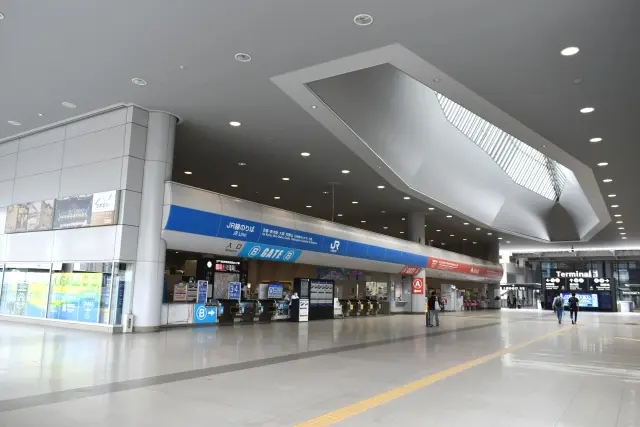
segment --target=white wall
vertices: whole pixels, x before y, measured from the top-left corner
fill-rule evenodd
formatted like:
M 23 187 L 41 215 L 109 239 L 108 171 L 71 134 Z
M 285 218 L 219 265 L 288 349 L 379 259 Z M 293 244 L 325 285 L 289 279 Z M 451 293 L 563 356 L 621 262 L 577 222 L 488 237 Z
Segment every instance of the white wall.
M 148 112 L 139 108 L 123 106 L 16 139 L 0 142 L 0 262 L 86 261 L 135 260 L 136 256 L 143 169 L 147 135 Z M 122 190 L 120 199 L 121 205 L 118 225 L 92 228 L 21 233 L 5 235 L 3 215 L 7 205 L 104 191 Z

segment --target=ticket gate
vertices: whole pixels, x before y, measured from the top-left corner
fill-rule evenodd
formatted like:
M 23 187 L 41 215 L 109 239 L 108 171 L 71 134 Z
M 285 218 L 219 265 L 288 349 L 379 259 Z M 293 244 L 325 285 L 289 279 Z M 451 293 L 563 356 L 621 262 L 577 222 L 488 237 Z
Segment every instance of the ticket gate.
M 218 299 L 219 307 L 218 320 L 218 324 L 223 325 L 233 325 L 236 317 L 241 310 L 241 306 L 239 300 L 222 299 Z
M 261 323 L 270 323 L 273 319 L 277 312 L 277 300 L 258 300 L 262 308 L 258 316 L 258 321 Z

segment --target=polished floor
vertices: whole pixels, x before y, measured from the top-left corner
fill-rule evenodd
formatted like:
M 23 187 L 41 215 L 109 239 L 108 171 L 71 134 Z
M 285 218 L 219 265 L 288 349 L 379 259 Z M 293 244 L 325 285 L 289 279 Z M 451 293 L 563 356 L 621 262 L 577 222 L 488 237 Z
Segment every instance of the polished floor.
M 552 313 L 516 310 L 443 314 L 440 328 L 425 328 L 423 317 L 407 315 L 311 322 L 307 324 L 279 323 L 264 325 L 170 330 L 159 333 L 111 336 L 58 329 L 0 323 L 0 427 L 42 426 L 53 427 L 74 425 L 156 427 L 203 425 L 230 426 L 399 426 L 640 427 L 640 315 L 581 313 L 580 324 L 573 327 L 567 319 L 559 326 Z

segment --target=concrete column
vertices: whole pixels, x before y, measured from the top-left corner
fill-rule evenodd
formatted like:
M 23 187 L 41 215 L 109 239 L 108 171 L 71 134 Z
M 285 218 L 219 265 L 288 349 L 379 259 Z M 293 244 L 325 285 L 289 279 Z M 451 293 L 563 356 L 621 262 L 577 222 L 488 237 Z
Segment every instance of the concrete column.
M 424 245 L 426 244 L 425 233 L 425 224 L 426 212 L 412 212 L 408 214 L 409 224 L 409 230 L 408 228 L 409 239 L 414 242 Z
M 164 185 L 166 181 L 171 179 L 175 135 L 176 117 L 164 112 L 150 112 L 149 116 L 147 134 L 147 141 L 145 154 L 137 254 L 134 279 L 132 312 L 134 316 L 134 330 L 140 332 L 154 331 L 159 329 L 161 312 L 166 244 L 161 238 L 164 195 Z

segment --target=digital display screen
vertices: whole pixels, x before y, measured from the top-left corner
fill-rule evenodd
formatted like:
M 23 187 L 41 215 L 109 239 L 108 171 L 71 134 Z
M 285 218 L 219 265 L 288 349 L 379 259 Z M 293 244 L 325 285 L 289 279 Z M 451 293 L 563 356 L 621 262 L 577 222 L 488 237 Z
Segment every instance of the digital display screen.
M 598 294 L 592 294 L 576 293 L 576 297 L 578 298 L 579 302 L 578 306 L 584 308 L 599 308 L 599 303 Z M 562 293 L 561 295 L 564 301 L 565 308 L 569 306 L 569 298 L 572 296 L 571 293 Z

